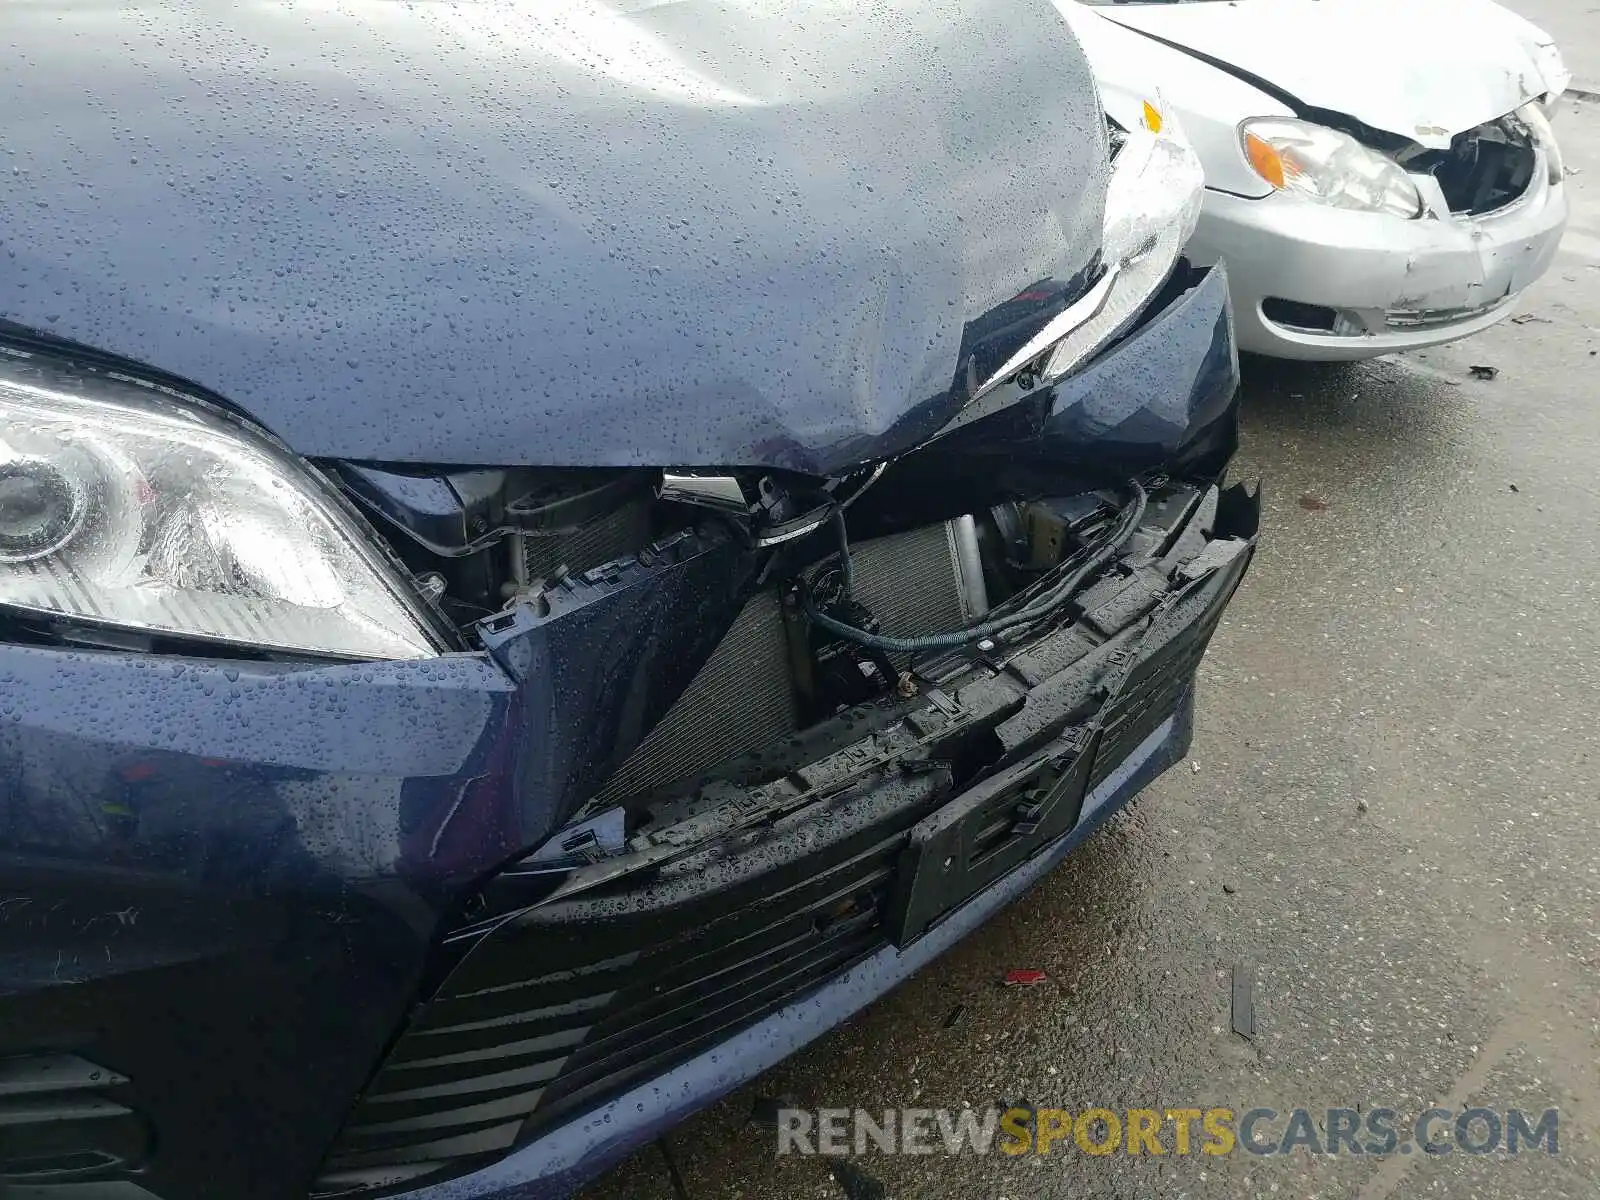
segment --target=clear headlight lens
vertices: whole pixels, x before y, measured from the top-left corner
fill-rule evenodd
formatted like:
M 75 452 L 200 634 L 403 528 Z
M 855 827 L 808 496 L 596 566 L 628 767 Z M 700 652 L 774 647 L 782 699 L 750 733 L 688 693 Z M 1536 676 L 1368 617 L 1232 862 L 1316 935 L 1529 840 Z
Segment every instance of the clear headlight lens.
M 1388 213 L 1407 218 L 1420 217 L 1424 205 L 1416 185 L 1399 164 L 1340 131 L 1307 122 L 1284 118 L 1263 118 L 1245 122 L 1241 129 L 1244 153 L 1254 170 L 1276 189 L 1348 209 Z
M 1543 104 L 1538 101 L 1532 101 L 1517 110 L 1516 114 L 1526 125 L 1545 156 L 1548 182 L 1552 185 L 1563 183 L 1565 175 L 1564 159 L 1549 116 Z
M 0 607 L 252 647 L 370 659 L 412 659 L 439 654 L 440 646 L 404 583 L 308 468 L 267 440 L 205 409 L 139 386 L 102 378 L 72 379 L 22 359 L 0 357 Z

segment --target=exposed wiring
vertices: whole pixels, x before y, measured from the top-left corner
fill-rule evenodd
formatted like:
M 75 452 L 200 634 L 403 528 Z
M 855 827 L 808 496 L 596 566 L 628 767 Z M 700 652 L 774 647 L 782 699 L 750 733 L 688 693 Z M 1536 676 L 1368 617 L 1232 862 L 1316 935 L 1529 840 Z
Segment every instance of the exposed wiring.
M 1116 527 L 1083 563 L 1014 612 L 954 631 L 911 638 L 900 638 L 871 633 L 819 611 L 808 589 L 802 597 L 803 610 L 810 621 L 835 635 L 873 649 L 891 652 L 909 652 L 953 648 L 1033 623 L 1052 612 L 1092 574 L 1101 568 L 1127 541 L 1142 521 L 1148 504 L 1148 492 L 1138 480 L 1130 480 L 1131 497 Z M 844 597 L 849 597 L 854 576 L 842 512 L 836 511 L 834 525 L 839 542 Z
M 854 571 L 850 551 L 843 506 L 833 510 L 832 519 L 837 539 L 841 564 L 841 594 L 844 599 L 852 598 L 854 582 Z

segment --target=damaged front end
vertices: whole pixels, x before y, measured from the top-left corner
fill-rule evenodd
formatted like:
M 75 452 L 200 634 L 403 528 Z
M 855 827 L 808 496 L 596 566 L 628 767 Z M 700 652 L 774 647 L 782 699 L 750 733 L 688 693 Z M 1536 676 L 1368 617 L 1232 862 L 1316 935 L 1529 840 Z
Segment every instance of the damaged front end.
M 725 1040 L 855 965 L 914 946 L 999 881 L 1088 823 L 1085 802 L 1131 762 L 1156 771 L 1184 749 L 1194 669 L 1255 547 L 1256 497 L 1219 479 L 1235 442 L 1235 370 L 1222 273 L 1183 268 L 1120 344 L 1075 376 L 899 459 L 828 480 L 761 471 L 474 472 L 452 476 L 342 466 L 342 475 L 461 626 L 517 680 L 521 731 L 516 770 L 531 777 L 551 825 L 547 839 L 481 881 L 451 915 L 426 968 L 422 1002 L 352 1113 L 316 1187 L 324 1196 L 412 1186 L 484 1167 Z
M 960 153 L 972 186 L 941 185 L 940 221 L 969 227 L 968 255 L 993 269 L 903 284 L 871 354 L 822 357 L 731 289 L 702 286 L 704 311 L 629 290 L 627 302 L 700 328 L 752 330 L 719 343 L 763 370 L 762 387 L 684 392 L 550 371 L 545 394 L 468 385 L 453 404 L 416 399 L 442 378 L 338 357 L 367 407 L 268 399 L 156 369 L 28 322 L 0 324 L 0 386 L 24 455 L 8 491 L 15 515 L 0 639 L 0 852 L 8 862 L 0 912 L 0 1183 L 47 1197 L 97 1188 L 182 1200 L 347 1196 L 556 1197 L 880 995 L 1018 894 L 1187 749 L 1196 666 L 1255 549 L 1257 498 L 1222 477 L 1237 440 L 1237 372 L 1225 270 L 1180 261 L 1202 193 L 1198 165 L 1169 133 L 1113 127 L 1110 187 L 1098 187 L 1106 129 L 1087 89 L 1028 222 L 1005 220 L 1022 178 Z M 775 289 L 820 338 L 875 325 L 798 275 Z M 897 201 L 890 219 L 856 227 L 859 277 L 880 284 L 887 234 L 907 230 Z M 639 352 L 665 388 L 697 384 L 680 360 Z M 710 338 L 660 339 L 692 359 Z M 1036 37 L 1001 49 L 1009 70 Z
M 420 1188 L 476 1197 L 558 1195 L 891 987 L 1020 891 L 1187 748 L 1196 664 L 1254 549 L 1256 498 L 1221 479 L 1236 443 L 1237 375 L 1224 271 L 1179 265 L 1109 343 L 1059 380 L 1041 381 L 1053 348 L 990 375 L 1005 402 L 904 454 L 823 477 L 765 468 L 437 470 L 322 460 L 315 466 L 366 514 L 374 552 L 409 583 L 441 653 L 405 659 L 319 657 L 112 627 L 57 611 L 8 611 L 0 622 L 0 675 L 12 704 L 0 729 L 7 952 L 0 988 L 1 1185 L 132 1184 L 160 1197 L 398 1194 Z

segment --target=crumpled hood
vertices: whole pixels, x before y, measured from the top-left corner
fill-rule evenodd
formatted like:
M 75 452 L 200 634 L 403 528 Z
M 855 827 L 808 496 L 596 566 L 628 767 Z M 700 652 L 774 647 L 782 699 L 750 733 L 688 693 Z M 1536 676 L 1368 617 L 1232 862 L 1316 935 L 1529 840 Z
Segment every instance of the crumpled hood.
M 1554 41 L 1528 21 L 1487 0 L 1235 0 L 1202 2 L 1111 5 L 1096 10 L 1115 22 L 1237 68 L 1290 94 L 1303 104 L 1347 114 L 1367 124 L 1435 148 L 1448 147 L 1452 136 L 1504 115 L 1529 100 L 1565 87 L 1571 79 L 1548 48 Z
M 457 464 L 767 464 L 821 472 L 923 440 L 955 411 L 964 327 L 1041 280 L 1073 280 L 1099 250 L 1105 177 L 1104 132 L 1086 64 L 1049 0 L 722 0 L 506 3 L 155 2 L 121 10 L 90 0 L 41 0 L 6 8 L 10 72 L 1 142 L 11 174 L 0 197 L 0 318 L 152 366 L 213 390 L 307 455 Z

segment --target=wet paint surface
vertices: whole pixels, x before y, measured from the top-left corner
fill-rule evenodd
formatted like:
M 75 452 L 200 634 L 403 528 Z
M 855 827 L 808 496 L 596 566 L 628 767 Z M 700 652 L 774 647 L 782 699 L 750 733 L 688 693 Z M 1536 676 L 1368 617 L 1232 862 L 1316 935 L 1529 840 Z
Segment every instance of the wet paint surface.
M 1048 0 L 941 0 L 933 4 L 636 5 L 150 4 L 123 11 L 76 0 L 54 0 L 8 13 L 6 43 L 19 68 L 3 84 L 7 187 L 0 195 L 0 317 L 163 369 L 225 396 L 307 456 L 437 463 L 590 465 L 775 464 L 818 473 L 914 445 L 955 411 L 965 326 L 1039 281 L 1075 279 L 1099 251 L 1106 136 L 1081 54 Z

